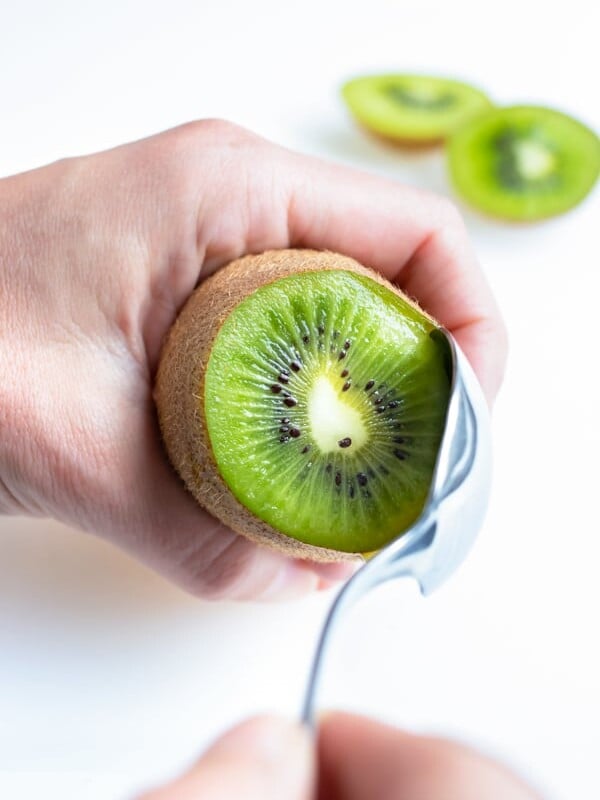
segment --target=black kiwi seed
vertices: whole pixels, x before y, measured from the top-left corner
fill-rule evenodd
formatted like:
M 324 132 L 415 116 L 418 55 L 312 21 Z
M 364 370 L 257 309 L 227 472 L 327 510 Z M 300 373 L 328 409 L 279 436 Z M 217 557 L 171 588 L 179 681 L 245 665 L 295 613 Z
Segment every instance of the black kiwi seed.
M 289 378 L 290 376 L 288 372 L 284 371 L 283 371 L 278 375 L 278 380 L 283 383 L 287 383 L 289 382 Z
M 405 451 L 401 449 L 394 449 L 394 454 L 398 459 L 402 460 L 406 460 L 408 457 L 408 453 Z
M 340 486 L 342 481 L 342 477 L 340 472 L 338 471 L 335 476 L 335 482 L 336 486 Z
M 332 464 L 330 463 L 329 462 L 326 466 L 325 470 L 327 474 L 331 473 L 332 469 Z
M 344 350 L 339 351 L 338 360 L 342 360 L 346 355 L 346 351 Z
M 344 369 L 340 374 L 340 377 L 344 378 L 348 376 L 349 372 L 348 369 Z
M 318 326 L 318 330 L 317 328 L 319 334 L 322 335 L 325 333 L 325 326 L 321 324 L 321 325 Z
M 342 388 L 342 391 L 346 391 L 350 388 L 352 384 L 351 380 L 349 380 L 345 382 Z
M 288 427 L 290 426 L 284 425 L 279 428 L 281 433 L 285 433 L 289 432 L 290 428 Z
M 365 391 L 369 391 L 374 386 L 375 382 L 374 380 L 369 380 L 365 386 Z
M 403 444 L 407 443 L 407 439 L 403 436 L 393 437 L 393 442 L 399 444 Z
M 287 435 L 282 435 L 279 439 L 280 442 L 282 443 L 286 443 L 290 441 L 290 437 Z
M 294 372 L 298 372 L 301 368 L 301 364 L 297 361 L 292 361 L 290 365 L 290 367 Z
M 308 344 L 310 338 L 308 335 L 304 335 L 302 338 L 302 340 L 304 344 Z
M 376 392 L 375 391 L 374 396 L 377 395 L 373 401 L 373 405 L 377 405 L 382 403 L 384 398 L 379 396 L 378 397 L 378 392 Z
M 359 472 L 356 477 L 358 483 L 360 486 L 364 486 L 367 484 L 368 480 L 367 476 L 365 473 Z
M 275 394 L 277 394 L 281 392 L 282 388 L 279 384 L 274 384 L 270 386 L 271 391 Z
M 310 445 L 305 445 L 302 450 L 301 453 L 303 454 L 307 453 L 310 449 Z
M 381 405 L 376 408 L 376 412 L 378 413 L 382 413 L 386 410 L 386 406 L 385 405 Z
M 347 351 L 350 347 L 351 345 L 351 341 L 348 339 L 346 339 L 344 345 L 343 344 L 343 349 Z
M 401 403 L 397 400 L 392 400 L 392 401 L 388 403 L 388 408 L 392 409 L 397 408 L 400 404 Z
M 297 405 L 297 401 L 294 397 L 290 396 L 284 398 L 284 404 L 288 407 L 293 407 Z
M 291 437 L 296 438 L 298 438 L 301 434 L 301 430 L 295 427 L 292 427 L 289 431 Z
M 290 423 L 290 419 L 286 417 L 284 417 L 280 419 L 281 423 L 281 424 L 286 425 Z
M 349 486 L 348 493 L 350 498 L 354 498 L 355 493 L 355 489 L 353 484 L 350 484 Z
M 351 446 L 352 442 L 351 438 L 350 437 L 346 437 L 338 441 L 338 444 L 340 448 L 346 448 Z
M 335 339 L 339 338 L 340 332 L 338 330 L 334 330 L 333 333 L 333 338 Z

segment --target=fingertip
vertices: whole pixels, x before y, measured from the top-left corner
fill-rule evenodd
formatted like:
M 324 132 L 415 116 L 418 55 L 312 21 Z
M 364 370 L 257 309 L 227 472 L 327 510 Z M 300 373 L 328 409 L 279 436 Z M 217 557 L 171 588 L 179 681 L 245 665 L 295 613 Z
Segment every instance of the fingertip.
M 250 758 L 257 758 L 275 762 L 287 757 L 306 759 L 313 751 L 309 732 L 302 724 L 274 715 L 266 714 L 249 718 L 221 736 L 206 754 L 222 756 L 234 754 L 240 754 Z
M 259 602 L 267 603 L 297 600 L 316 591 L 319 586 L 319 577 L 310 569 L 295 562 L 284 562 L 281 566 L 273 575 L 271 579 L 253 598 Z
M 346 580 L 353 575 L 356 570 L 359 563 L 358 561 L 341 561 L 337 562 L 325 563 L 303 562 L 299 562 L 308 566 L 322 579 L 333 583 Z
M 245 721 L 221 736 L 185 774 L 169 784 L 144 795 L 137 800 L 195 800 L 202 798 L 213 800 L 273 800 L 310 800 L 314 778 L 314 759 L 313 746 L 308 730 L 297 723 L 273 716 L 259 716 Z
M 318 563 L 300 559 L 292 561 L 284 561 L 270 581 L 254 599 L 263 602 L 293 601 L 316 591 L 327 590 L 348 579 L 356 569 L 356 562 L 345 561 L 329 563 Z
M 194 769 L 201 771 L 208 769 L 222 772 L 221 787 L 226 780 L 231 780 L 233 791 L 222 796 L 228 799 L 242 797 L 252 800 L 279 800 L 283 797 L 290 800 L 309 800 L 314 779 L 314 759 L 313 744 L 308 730 L 298 723 L 274 715 L 262 715 L 245 721 L 220 737 Z
M 470 363 L 480 384 L 488 405 L 492 409 L 504 378 L 507 363 L 509 343 L 507 329 L 499 313 L 495 317 L 475 320 L 453 331 L 453 335 Z

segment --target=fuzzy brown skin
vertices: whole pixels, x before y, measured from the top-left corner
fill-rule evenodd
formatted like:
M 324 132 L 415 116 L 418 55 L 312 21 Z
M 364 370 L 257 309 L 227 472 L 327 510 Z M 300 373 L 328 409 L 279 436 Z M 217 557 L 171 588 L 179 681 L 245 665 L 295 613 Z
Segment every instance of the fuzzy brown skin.
M 204 409 L 204 378 L 213 343 L 228 315 L 243 299 L 260 287 L 292 274 L 321 270 L 345 270 L 370 277 L 418 307 L 415 303 L 382 277 L 350 258 L 332 253 L 307 250 L 279 250 L 240 258 L 207 279 L 190 297 L 171 330 L 163 347 L 156 382 L 155 397 L 161 431 L 170 460 L 191 493 L 202 506 L 234 531 L 257 543 L 269 546 L 294 557 L 324 562 L 362 559 L 362 554 L 337 551 L 304 543 L 283 534 L 255 516 L 236 499 L 223 480 L 214 459 L 206 425 Z

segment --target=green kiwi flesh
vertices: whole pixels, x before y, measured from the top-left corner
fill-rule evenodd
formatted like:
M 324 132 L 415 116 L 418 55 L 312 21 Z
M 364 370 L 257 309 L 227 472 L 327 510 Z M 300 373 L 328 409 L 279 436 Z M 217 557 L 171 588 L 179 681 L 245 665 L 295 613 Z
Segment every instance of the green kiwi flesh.
M 517 106 L 492 110 L 469 122 L 452 136 L 448 143 L 448 163 L 451 179 L 459 195 L 476 208 L 500 218 L 529 221 L 548 217 L 565 212 L 580 202 L 591 191 L 600 171 L 600 140 L 595 133 L 578 121 L 558 111 L 537 106 Z
M 416 144 L 432 144 L 443 140 L 467 120 L 491 107 L 491 101 L 481 90 L 459 81 L 431 76 L 402 74 L 387 74 L 355 78 L 343 86 L 342 95 L 351 112 L 358 122 L 372 132 L 399 143 Z
M 377 550 L 404 531 L 419 515 L 427 497 L 445 422 L 450 386 L 445 350 L 438 337 L 430 335 L 438 326 L 405 298 L 370 277 L 342 269 L 294 273 L 260 287 L 236 305 L 225 319 L 212 345 L 204 379 L 204 414 L 214 462 L 227 488 L 251 514 L 286 536 L 309 545 L 340 552 L 359 553 Z

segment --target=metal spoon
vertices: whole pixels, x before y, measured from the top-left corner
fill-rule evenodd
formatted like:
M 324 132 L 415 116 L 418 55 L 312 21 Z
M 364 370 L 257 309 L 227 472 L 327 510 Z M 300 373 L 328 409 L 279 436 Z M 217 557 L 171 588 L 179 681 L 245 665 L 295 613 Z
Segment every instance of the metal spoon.
M 451 388 L 445 426 L 428 498 L 421 515 L 412 526 L 365 563 L 345 584 L 337 596 L 326 618 L 314 658 L 302 710 L 302 720 L 311 727 L 315 727 L 315 705 L 325 654 L 335 627 L 344 613 L 361 597 L 376 586 L 393 579 L 410 575 L 417 581 L 423 594 L 428 595 L 454 573 L 469 551 L 482 523 L 487 505 L 491 482 L 491 435 L 488 409 L 479 384 L 466 358 L 450 334 L 443 330 L 436 330 L 431 335 L 447 345 L 450 366 Z

